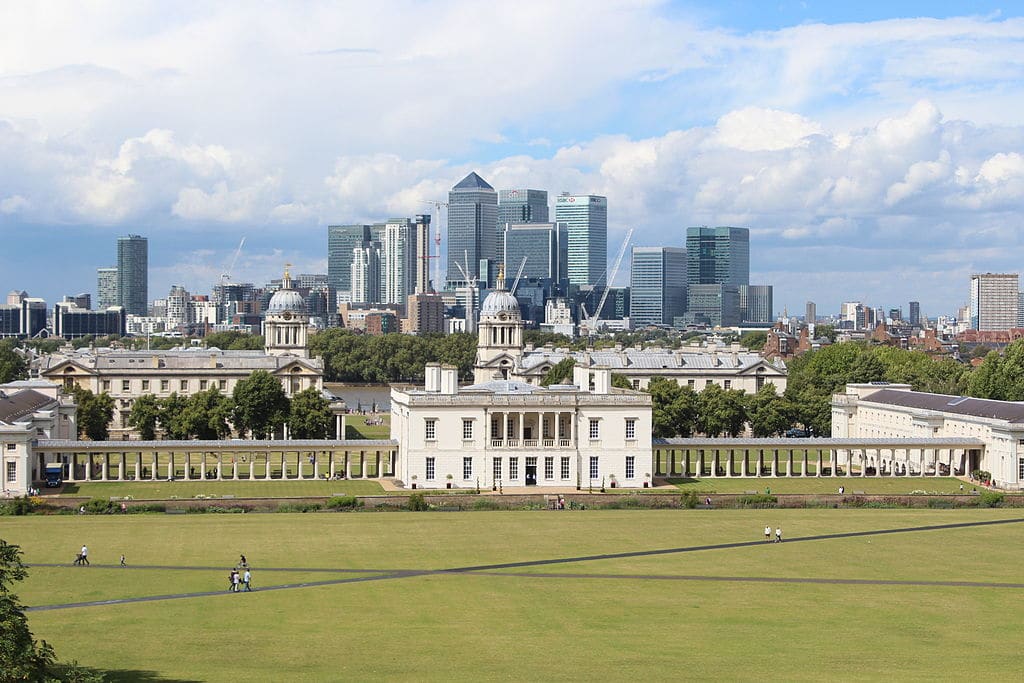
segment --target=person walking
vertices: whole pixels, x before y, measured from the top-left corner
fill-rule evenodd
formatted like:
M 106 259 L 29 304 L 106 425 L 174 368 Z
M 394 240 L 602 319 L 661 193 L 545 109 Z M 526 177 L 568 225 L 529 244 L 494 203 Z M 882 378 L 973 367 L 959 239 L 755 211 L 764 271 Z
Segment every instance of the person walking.
M 240 588 L 240 576 L 238 570 L 233 570 L 232 575 L 232 588 L 233 592 L 239 592 Z
M 766 525 L 764 529 L 764 534 L 766 543 L 771 541 L 771 529 L 770 525 Z
M 126 567 L 126 558 L 124 554 L 121 554 L 120 559 L 120 567 Z
M 243 581 L 245 588 L 243 589 L 247 592 L 251 592 L 251 574 L 250 570 L 246 569 L 243 575 Z
M 86 545 L 83 545 L 80 552 L 80 557 L 81 561 L 80 564 L 85 565 L 89 565 L 90 563 L 88 559 L 88 549 Z
M 782 541 L 782 532 L 781 527 L 776 527 L 775 534 L 775 542 L 777 543 L 781 543 Z

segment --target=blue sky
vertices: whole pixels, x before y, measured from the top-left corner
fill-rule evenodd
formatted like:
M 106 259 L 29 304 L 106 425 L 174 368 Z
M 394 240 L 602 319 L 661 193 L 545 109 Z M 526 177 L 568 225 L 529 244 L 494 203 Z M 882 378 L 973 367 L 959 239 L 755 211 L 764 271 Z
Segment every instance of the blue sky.
M 22 289 L 53 302 L 65 294 L 95 290 L 95 268 L 114 262 L 116 236 L 132 232 L 150 237 L 151 297 L 163 296 L 173 283 L 206 294 L 246 236 L 234 277 L 259 283 L 279 275 L 285 261 L 301 272 L 324 272 L 327 223 L 371 221 L 425 211 L 424 199 L 441 199 L 462 176 L 475 169 L 495 187 L 524 186 L 608 195 L 611 255 L 631 226 L 637 245 L 681 245 L 686 225 L 742 225 L 752 228 L 752 281 L 776 285 L 776 309 L 800 310 L 812 298 L 823 315 L 850 299 L 890 309 L 918 299 L 927 315 L 951 313 L 966 300 L 970 273 L 1019 270 L 1024 189 L 1024 21 L 1021 7 L 996 3 L 660 2 L 649 0 L 530 2 L 482 5 L 468 0 L 409 2 L 206 3 L 5 3 L 0 9 L 0 146 L 0 289 Z

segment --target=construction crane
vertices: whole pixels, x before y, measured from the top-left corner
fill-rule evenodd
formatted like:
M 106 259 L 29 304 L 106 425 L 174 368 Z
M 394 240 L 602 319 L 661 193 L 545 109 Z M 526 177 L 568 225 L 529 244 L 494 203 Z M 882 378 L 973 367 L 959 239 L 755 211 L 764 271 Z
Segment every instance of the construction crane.
M 425 259 L 436 259 L 435 264 L 435 276 L 433 288 L 435 292 L 439 292 L 441 287 L 440 276 L 441 240 L 442 240 L 441 227 L 441 208 L 447 209 L 450 203 L 434 200 L 428 200 L 420 199 L 421 202 L 429 204 L 434 207 L 435 227 L 435 231 L 434 242 L 436 250 L 436 254 L 430 255 L 428 249 L 428 254 L 422 257 Z
M 521 278 L 524 269 L 527 261 L 528 257 L 524 255 L 519 266 L 513 285 L 510 291 L 514 296 L 514 294 Z
M 612 282 L 617 274 L 627 247 L 631 239 L 633 232 L 633 228 L 629 228 L 624 241 L 619 251 L 611 271 L 605 282 L 605 289 L 593 316 L 587 321 L 588 331 L 591 335 L 596 332 L 600 316 L 610 291 Z
M 456 265 L 462 273 L 463 277 L 466 282 L 469 293 L 468 300 L 466 304 L 466 332 L 472 332 L 476 331 L 475 306 L 478 295 L 477 279 L 469 277 L 468 250 L 466 250 L 463 255 L 466 262 L 465 268 L 461 263 L 456 261 Z
M 229 266 L 225 272 L 221 274 L 221 284 L 227 284 L 230 280 L 232 276 L 231 274 L 234 270 L 235 266 L 245 242 L 246 238 L 243 236 L 238 247 L 235 252 Z

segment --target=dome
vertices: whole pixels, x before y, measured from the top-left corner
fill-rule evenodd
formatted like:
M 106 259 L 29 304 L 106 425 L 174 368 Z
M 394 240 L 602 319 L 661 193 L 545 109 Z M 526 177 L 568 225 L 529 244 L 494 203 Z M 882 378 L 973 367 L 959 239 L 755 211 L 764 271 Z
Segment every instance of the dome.
M 517 299 L 507 291 L 502 290 L 498 291 L 492 291 L 485 299 L 481 308 L 481 316 L 486 316 L 497 315 L 502 313 L 513 314 L 517 317 L 520 317 L 520 308 Z
M 305 301 L 298 291 L 291 289 L 281 289 L 274 293 L 269 303 L 267 313 L 272 314 L 278 314 L 287 311 L 294 313 L 306 313 Z

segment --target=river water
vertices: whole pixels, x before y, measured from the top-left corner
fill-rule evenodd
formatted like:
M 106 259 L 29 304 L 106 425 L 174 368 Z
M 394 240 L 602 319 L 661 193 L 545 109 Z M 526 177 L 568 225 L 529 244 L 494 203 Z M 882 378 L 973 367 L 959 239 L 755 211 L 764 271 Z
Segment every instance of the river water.
M 344 399 L 349 409 L 355 411 L 364 411 L 369 412 L 375 408 L 377 412 L 390 412 L 390 386 L 383 384 L 350 384 L 325 382 L 324 385 L 328 390 Z

